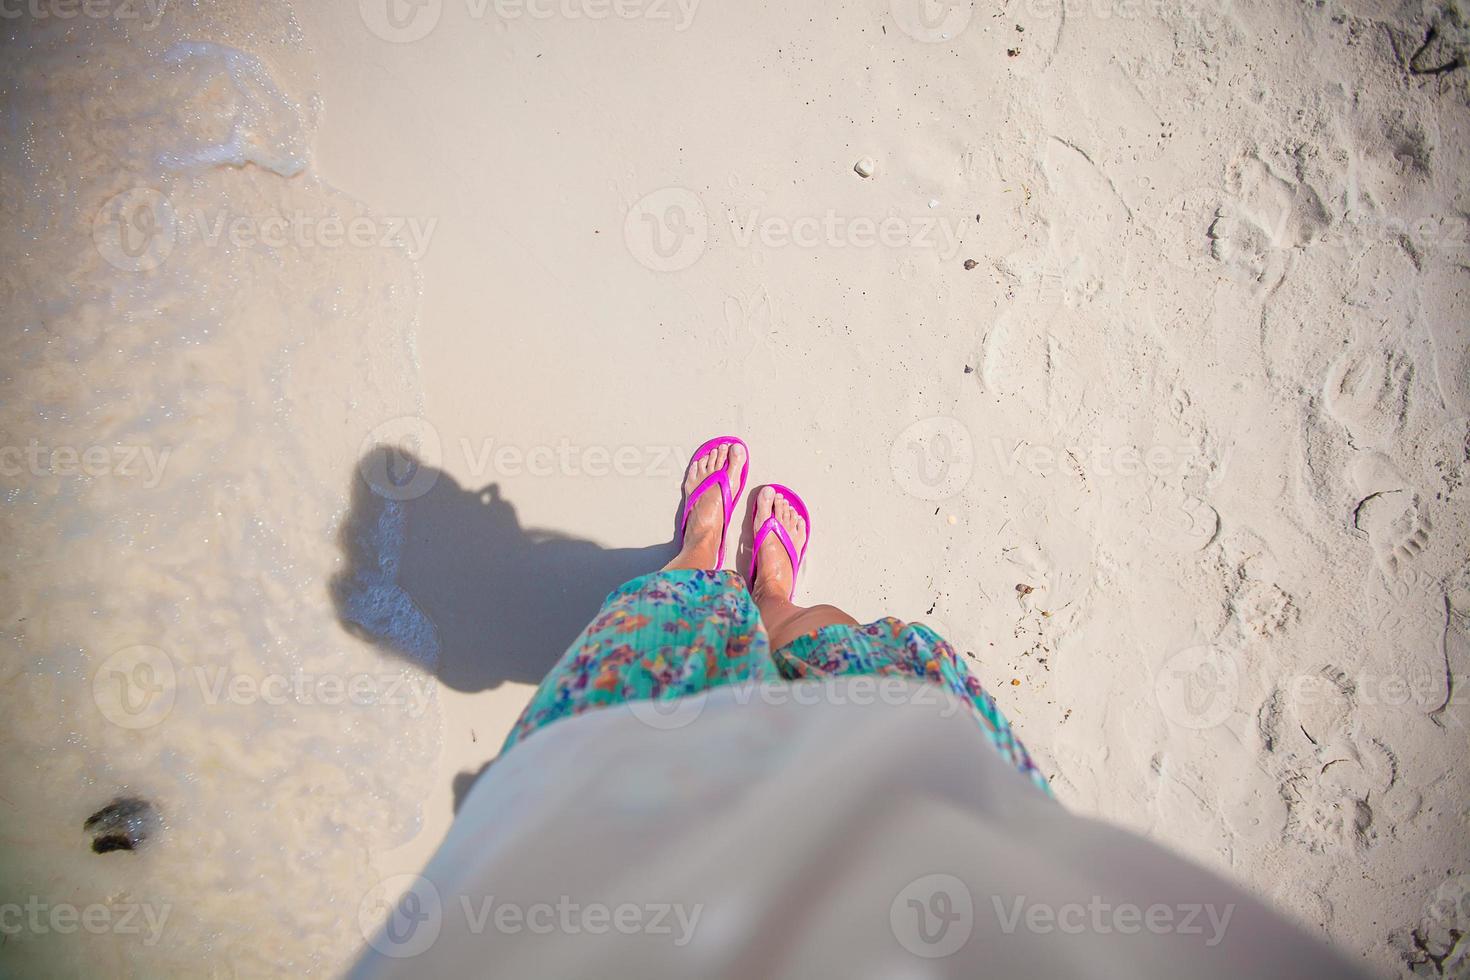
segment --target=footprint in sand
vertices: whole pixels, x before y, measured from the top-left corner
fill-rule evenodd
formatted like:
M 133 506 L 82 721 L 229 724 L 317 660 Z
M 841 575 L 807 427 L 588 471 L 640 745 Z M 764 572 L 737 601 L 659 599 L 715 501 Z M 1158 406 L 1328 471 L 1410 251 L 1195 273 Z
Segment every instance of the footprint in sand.
M 978 358 L 981 366 L 978 379 L 983 389 L 1008 400 L 1023 400 L 1035 409 L 1045 409 L 1050 388 L 1053 360 L 1050 355 L 1054 341 L 1046 326 L 1048 319 L 1044 315 L 1012 316 L 1002 315 L 983 336 Z
M 1279 177 L 1258 156 L 1250 155 L 1235 161 L 1228 174 L 1228 184 L 1233 196 L 1219 205 L 1208 231 L 1211 255 L 1240 277 L 1258 283 L 1265 291 L 1274 288 L 1284 276 L 1292 250 L 1306 246 L 1319 238 L 1329 223 L 1328 215 L 1317 193 L 1308 186 Z
M 1433 525 L 1426 508 L 1418 495 L 1407 490 L 1374 493 L 1360 502 L 1354 511 L 1353 524 L 1356 529 L 1366 533 L 1381 568 L 1390 576 L 1397 576 L 1429 547 Z
M 1190 553 L 1203 549 L 1213 540 L 1219 528 L 1219 515 L 1210 504 L 1180 488 L 1156 482 L 1150 489 L 1142 502 L 1144 506 L 1143 524 L 1150 537 L 1161 542 L 1176 553 Z
M 1353 677 L 1355 703 L 1360 707 L 1391 718 L 1407 710 L 1432 715 L 1442 710 L 1451 694 L 1443 643 L 1446 631 L 1445 588 L 1435 577 L 1409 568 L 1396 575 L 1372 574 L 1363 583 L 1363 606 L 1371 632 L 1368 636 L 1367 654 Z
M 1289 809 L 1283 838 L 1301 844 L 1311 853 L 1327 853 L 1342 849 L 1359 852 L 1369 849 L 1377 835 L 1372 830 L 1374 814 L 1367 800 L 1343 793 L 1337 788 L 1328 786 L 1316 779 L 1303 776 L 1288 781 L 1282 788 Z
M 749 295 L 734 294 L 727 296 L 723 305 L 723 329 L 718 338 L 720 350 L 718 360 L 724 370 L 743 364 L 761 348 L 768 346 L 775 319 L 773 304 L 767 289 L 762 286 Z
M 1324 384 L 1324 400 L 1328 413 L 1345 427 L 1356 448 L 1387 447 L 1402 429 L 1409 411 L 1410 389 L 1414 371 L 1413 361 L 1401 351 L 1379 347 L 1356 346 L 1343 353 L 1329 368 Z
M 1425 303 L 1421 315 L 1432 346 L 1434 380 L 1445 405 L 1450 412 L 1461 415 L 1470 411 L 1470 344 L 1466 340 L 1465 324 L 1470 321 L 1470 287 L 1463 267 L 1440 262 L 1427 269 L 1422 275 L 1421 296 L 1434 298 L 1433 304 Z
M 1400 777 L 1400 762 L 1391 748 L 1381 740 L 1358 733 L 1344 734 L 1316 743 L 1309 776 L 1295 776 L 1282 787 L 1288 803 L 1287 838 L 1303 843 L 1312 851 L 1322 852 L 1339 846 L 1361 852 L 1371 848 L 1378 842 L 1377 824 L 1385 820 L 1394 826 L 1414 818 L 1423 803 L 1419 792 Z
M 1273 583 L 1261 581 L 1248 581 L 1241 586 L 1231 599 L 1242 630 L 1248 635 L 1269 639 L 1285 632 L 1299 617 L 1299 611 L 1292 596 Z

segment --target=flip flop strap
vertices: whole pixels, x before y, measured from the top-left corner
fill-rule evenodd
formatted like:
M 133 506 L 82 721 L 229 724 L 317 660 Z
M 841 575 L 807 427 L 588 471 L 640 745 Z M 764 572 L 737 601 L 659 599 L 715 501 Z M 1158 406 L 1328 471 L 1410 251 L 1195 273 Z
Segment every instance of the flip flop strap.
M 774 532 L 784 547 L 791 562 L 792 568 L 792 594 L 794 594 L 795 583 L 800 566 L 802 556 L 798 552 L 786 529 L 773 514 L 764 521 L 757 533 L 752 547 L 755 557 L 752 563 L 752 573 L 759 560 L 759 551 L 764 539 L 768 534 Z
M 724 466 L 707 476 L 688 497 L 685 507 L 681 527 L 681 536 L 686 528 L 693 509 L 699 497 L 713 485 L 717 485 L 721 493 L 723 522 L 716 566 L 722 566 L 725 550 L 725 531 L 728 527 L 733 501 L 729 478 L 729 462 Z

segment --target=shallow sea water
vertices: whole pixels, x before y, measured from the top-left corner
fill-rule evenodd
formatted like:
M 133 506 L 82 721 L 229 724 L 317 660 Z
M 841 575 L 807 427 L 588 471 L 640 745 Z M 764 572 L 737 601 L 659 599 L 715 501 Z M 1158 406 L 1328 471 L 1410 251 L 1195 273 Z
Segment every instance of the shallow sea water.
M 368 855 L 412 837 L 440 746 L 432 629 L 400 595 L 362 596 L 409 657 L 391 655 L 339 624 L 328 585 L 344 563 L 340 529 L 371 432 L 419 407 L 411 331 L 418 288 L 407 236 L 312 175 L 309 59 L 283 7 L 223 4 L 209 9 L 171 8 L 155 23 L 116 16 L 7 20 L 0 69 L 0 244 L 0 373 L 0 539 L 5 551 L 0 660 L 0 903 L 8 906 L 0 975 L 255 975 L 338 970 L 362 943 L 358 907 L 377 881 Z M 84 821 L 115 798 L 148 800 L 160 821 L 138 850 L 95 854 Z M 402 517 L 389 504 L 377 530 L 382 560 L 390 564 Z

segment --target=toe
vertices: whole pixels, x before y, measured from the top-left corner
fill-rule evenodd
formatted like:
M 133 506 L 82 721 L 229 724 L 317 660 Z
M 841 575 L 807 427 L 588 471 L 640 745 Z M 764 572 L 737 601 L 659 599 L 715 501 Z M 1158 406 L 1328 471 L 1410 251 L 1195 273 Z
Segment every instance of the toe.
M 732 492 L 738 484 L 740 472 L 745 463 L 746 455 L 744 447 L 739 445 L 730 445 L 728 458 L 731 472 Z
M 778 521 L 789 529 L 791 525 L 792 513 L 793 513 L 789 503 L 783 496 L 777 494 L 776 499 L 775 511 Z
M 758 527 L 771 516 L 776 492 L 769 486 L 761 488 L 757 495 L 756 508 L 756 526 Z

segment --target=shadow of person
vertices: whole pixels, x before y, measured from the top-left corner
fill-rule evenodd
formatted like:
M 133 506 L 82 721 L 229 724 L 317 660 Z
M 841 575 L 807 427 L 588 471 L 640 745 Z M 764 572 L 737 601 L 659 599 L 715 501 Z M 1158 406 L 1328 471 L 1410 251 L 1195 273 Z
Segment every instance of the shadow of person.
M 382 648 L 419 663 L 450 688 L 473 693 L 510 681 L 538 684 L 599 608 L 607 593 L 626 580 L 662 567 L 676 552 L 675 542 L 640 548 L 611 549 L 554 531 L 522 527 L 514 508 L 494 482 L 480 489 L 461 488 L 452 477 L 398 448 L 378 447 L 359 460 L 349 513 L 339 537 L 347 562 L 329 585 L 337 615 L 347 629 Z

